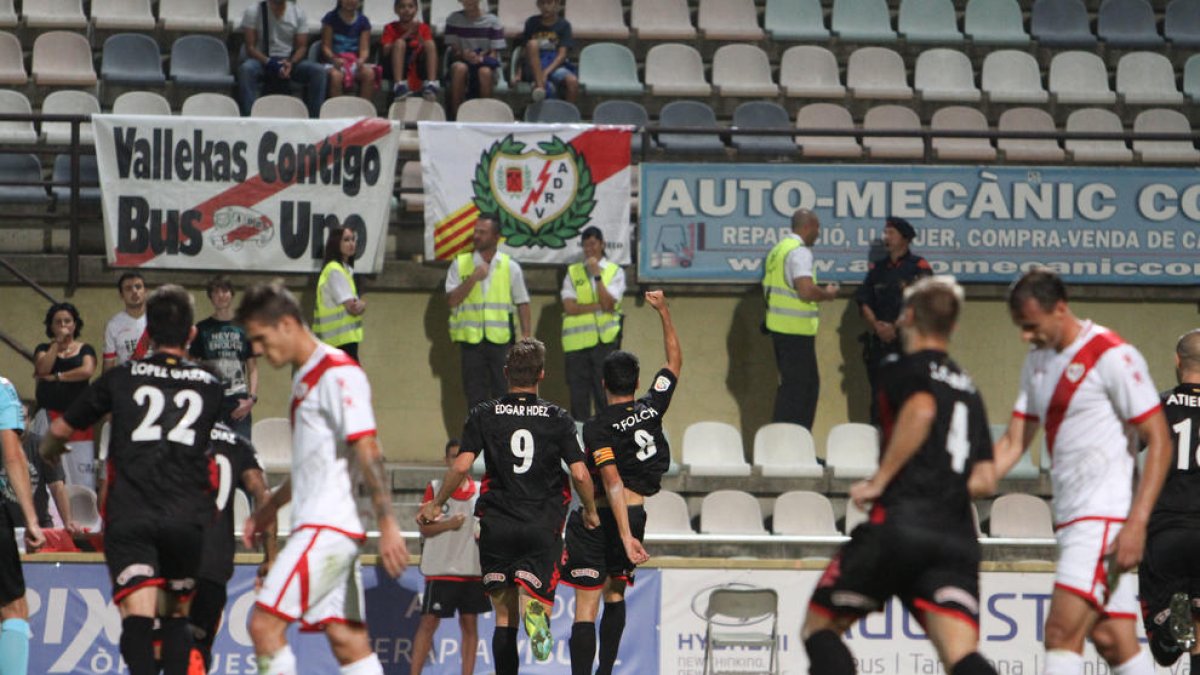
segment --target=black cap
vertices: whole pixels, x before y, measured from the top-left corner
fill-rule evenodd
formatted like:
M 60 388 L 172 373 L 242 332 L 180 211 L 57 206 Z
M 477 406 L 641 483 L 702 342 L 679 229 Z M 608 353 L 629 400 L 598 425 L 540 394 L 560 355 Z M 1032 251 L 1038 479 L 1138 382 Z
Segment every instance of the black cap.
M 915 228 L 906 220 L 899 217 L 890 216 L 885 220 L 885 225 L 892 227 L 898 231 L 906 240 L 911 241 L 915 236 Z

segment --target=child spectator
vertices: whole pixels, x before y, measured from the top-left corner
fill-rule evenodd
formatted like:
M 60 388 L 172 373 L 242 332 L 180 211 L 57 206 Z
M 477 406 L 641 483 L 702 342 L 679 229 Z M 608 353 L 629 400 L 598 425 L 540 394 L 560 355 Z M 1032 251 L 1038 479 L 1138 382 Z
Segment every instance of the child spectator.
M 477 97 L 490 98 L 501 67 L 500 52 L 506 48 L 502 25 L 496 15 L 482 12 L 481 0 L 460 0 L 463 9 L 451 13 L 447 19 L 445 31 L 445 41 L 451 52 L 449 114 L 452 119 L 456 118 L 458 108 L 464 100 Z
M 369 21 L 360 11 L 361 0 L 338 0 L 336 7 L 322 18 L 322 54 L 325 62 L 332 65 L 329 71 L 329 92 L 331 96 L 339 96 L 348 91 L 352 91 L 356 81 L 359 87 L 359 96 L 371 101 L 378 79 L 382 78 L 379 66 L 368 63 L 370 48 L 371 25 Z
M 383 58 L 384 78 L 393 81 L 393 98 L 402 100 L 418 90 L 426 100 L 435 101 L 440 88 L 437 78 L 438 60 L 432 33 L 429 25 L 419 20 L 417 0 L 396 0 L 394 8 L 399 20 L 389 23 L 384 29 L 381 44 Z
M 532 98 L 536 103 L 547 97 L 561 97 L 574 104 L 578 96 L 578 83 L 576 66 L 568 59 L 569 52 L 575 47 L 570 23 L 560 16 L 561 0 L 537 0 L 536 4 L 541 14 L 530 17 L 525 24 L 523 38 L 526 70 L 526 77 L 531 77 L 533 83 Z

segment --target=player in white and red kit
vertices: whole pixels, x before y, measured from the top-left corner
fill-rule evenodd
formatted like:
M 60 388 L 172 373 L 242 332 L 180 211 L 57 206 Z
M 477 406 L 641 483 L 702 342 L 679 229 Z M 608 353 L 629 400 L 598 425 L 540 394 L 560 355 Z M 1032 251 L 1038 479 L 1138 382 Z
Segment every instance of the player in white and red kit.
M 1138 613 L 1132 575 L 1124 574 L 1142 559 L 1149 517 L 1162 487 L 1170 460 L 1169 437 L 1159 397 L 1141 354 L 1111 330 L 1074 316 L 1069 308 L 1066 287 L 1056 274 L 1038 269 L 1021 276 L 1009 293 L 1009 310 L 1024 340 L 1032 345 L 1022 371 L 1020 388 L 1007 432 L 995 445 L 997 472 L 1002 476 L 1016 463 L 1041 424 L 1045 428 L 1046 446 L 1051 455 L 1055 526 L 1060 552 L 1045 634 L 1046 675 L 1078 675 L 1084 672 L 1082 654 L 1085 637 L 1089 637 L 1117 675 L 1149 675 L 1154 672 L 1150 659 L 1142 653 L 1134 632 Z M 1134 427 L 1148 447 L 1144 473 L 1134 490 L 1134 460 L 1125 428 Z
M 274 367 L 295 366 L 290 414 L 293 432 L 291 476 L 245 524 L 246 545 L 274 519 L 278 508 L 292 500 L 291 535 L 262 584 L 249 624 L 261 675 L 296 675 L 296 660 L 284 636 L 289 623 L 299 621 L 302 630 L 324 631 L 343 675 L 383 675 L 382 666 L 369 641 L 358 558 L 366 534 L 353 497 L 352 465 L 371 497 L 380 532 L 379 553 L 384 569 L 395 578 L 407 564 L 407 550 L 391 508 L 371 404 L 371 390 L 364 372 L 346 353 L 318 341 L 304 323 L 296 299 L 281 286 L 263 284 L 247 290 L 237 312 L 237 321 L 244 326 L 256 354 L 262 354 Z

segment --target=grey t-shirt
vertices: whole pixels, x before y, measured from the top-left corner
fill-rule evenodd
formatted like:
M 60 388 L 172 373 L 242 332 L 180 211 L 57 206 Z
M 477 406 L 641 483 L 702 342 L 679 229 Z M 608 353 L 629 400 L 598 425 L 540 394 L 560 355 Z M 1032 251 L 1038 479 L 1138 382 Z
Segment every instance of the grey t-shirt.
M 270 11 L 270 3 L 268 3 L 268 41 L 265 53 L 271 58 L 289 58 L 295 50 L 295 35 L 307 32 L 307 22 L 305 12 L 293 2 L 287 2 L 283 16 L 279 17 Z M 258 34 L 258 48 L 263 51 L 264 40 L 260 10 L 263 2 L 255 2 L 245 10 L 242 23 L 242 29 L 255 29 Z

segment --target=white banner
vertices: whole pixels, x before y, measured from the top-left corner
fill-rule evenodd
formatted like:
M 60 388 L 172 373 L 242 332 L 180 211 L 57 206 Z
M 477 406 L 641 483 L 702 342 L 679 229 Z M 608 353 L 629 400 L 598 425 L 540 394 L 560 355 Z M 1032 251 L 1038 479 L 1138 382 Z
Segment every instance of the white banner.
M 293 272 L 319 272 L 328 227 L 343 225 L 357 230 L 359 243 L 357 271 L 371 273 L 381 271 L 393 189 L 398 142 L 398 123 L 380 118 L 312 120 L 95 115 L 94 120 L 108 263 L 117 267 Z
M 630 128 L 585 125 L 513 124 L 465 124 L 419 121 L 419 140 L 425 199 L 425 258 L 449 260 L 459 253 L 474 249 L 471 236 L 476 218 L 482 213 L 494 214 L 501 221 L 502 249 L 521 262 L 566 263 L 580 259 L 579 233 L 588 226 L 597 226 L 604 234 L 608 259 L 622 265 L 631 263 L 630 194 Z

